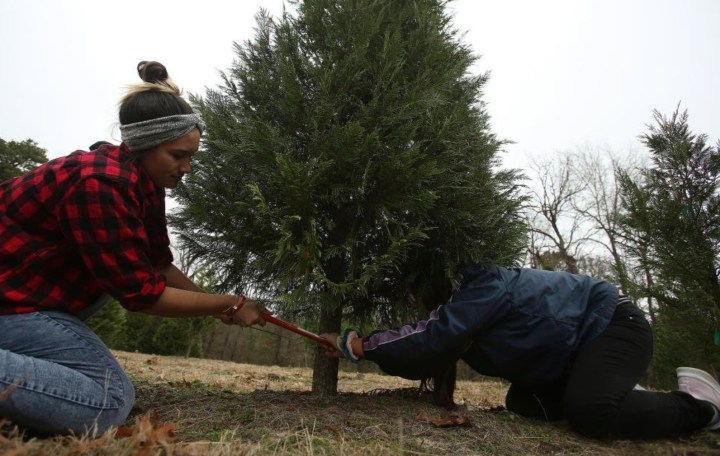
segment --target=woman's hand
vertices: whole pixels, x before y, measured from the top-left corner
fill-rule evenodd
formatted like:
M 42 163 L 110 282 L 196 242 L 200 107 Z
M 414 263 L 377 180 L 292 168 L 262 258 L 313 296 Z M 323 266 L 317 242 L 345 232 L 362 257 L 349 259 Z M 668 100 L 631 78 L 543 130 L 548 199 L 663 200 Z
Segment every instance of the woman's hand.
M 264 309 L 260 304 L 255 301 L 245 299 L 242 305 L 234 313 L 221 315 L 220 318 L 225 324 L 235 324 L 246 327 L 256 324 L 263 327 L 266 323 L 262 316 Z
M 265 308 L 255 301 L 246 300 L 245 304 L 233 315 L 233 319 L 234 323 L 245 327 L 257 324 L 263 327 L 266 323 L 262 317 L 262 313 Z

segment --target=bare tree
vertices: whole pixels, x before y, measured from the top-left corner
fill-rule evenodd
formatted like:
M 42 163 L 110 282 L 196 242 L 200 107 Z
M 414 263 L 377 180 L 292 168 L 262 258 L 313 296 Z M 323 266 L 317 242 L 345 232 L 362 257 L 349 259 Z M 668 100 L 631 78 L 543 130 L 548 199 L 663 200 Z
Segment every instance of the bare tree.
M 599 274 L 618 283 L 623 290 L 628 291 L 627 256 L 624 252 L 618 227 L 620 210 L 620 198 L 617 188 L 617 171 L 632 169 L 635 154 L 627 154 L 622 158 L 610 150 L 586 145 L 556 154 L 553 158 L 543 161 L 533 160 L 535 182 L 532 186 L 529 224 L 532 228 L 530 251 L 530 263 L 535 267 L 562 269 L 575 273 L 580 272 Z
M 621 209 L 620 195 L 618 189 L 617 173 L 621 169 L 625 170 L 631 169 L 632 161 L 632 154 L 627 154 L 622 160 L 610 150 L 600 151 L 590 146 L 586 146 L 575 153 L 575 167 L 574 172 L 585 185 L 584 190 L 572 201 L 573 207 L 583 222 L 592 226 L 595 234 L 587 239 L 589 243 L 600 249 L 611 257 L 614 271 L 612 275 L 623 291 L 627 293 L 630 287 L 626 265 L 628 260 L 623 252 L 619 227 L 619 217 Z
M 564 154 L 556 159 L 542 162 L 533 159 L 531 168 L 534 173 L 536 180 L 530 191 L 529 222 L 531 229 L 531 242 L 530 251 L 531 263 L 536 267 L 558 269 L 563 269 L 573 273 L 578 273 L 577 257 L 582 254 L 582 243 L 589 235 L 587 226 L 583 225 L 581 216 L 574 210 L 574 201 L 583 190 L 585 186 L 573 176 L 573 158 L 571 154 Z M 557 252 L 549 256 L 548 252 Z

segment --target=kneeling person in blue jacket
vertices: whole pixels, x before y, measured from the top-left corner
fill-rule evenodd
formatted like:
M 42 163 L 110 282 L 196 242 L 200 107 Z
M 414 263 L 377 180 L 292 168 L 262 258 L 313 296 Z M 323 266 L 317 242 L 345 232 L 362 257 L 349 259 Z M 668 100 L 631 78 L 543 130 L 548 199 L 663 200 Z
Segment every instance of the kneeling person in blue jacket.
M 338 350 L 328 354 L 356 361 L 365 359 L 375 362 L 388 374 L 432 383 L 435 403 L 449 408 L 453 407 L 456 361 L 460 358 L 481 375 L 504 378 L 511 383 L 506 398 L 506 409 L 523 416 L 553 420 L 566 419 L 574 429 L 588 436 L 600 438 L 647 439 L 675 436 L 701 429 L 720 429 L 720 386 L 708 373 L 692 368 L 678 368 L 680 391 L 654 392 L 634 388 L 651 361 L 653 344 L 652 330 L 643 313 L 629 298 L 619 295 L 618 289 L 610 283 L 584 275 L 528 269 L 483 268 L 473 265 L 466 270 L 461 284 L 446 303 L 433 311 L 427 319 L 395 330 L 377 330 L 364 337 L 349 328 L 341 334 L 323 334 Z

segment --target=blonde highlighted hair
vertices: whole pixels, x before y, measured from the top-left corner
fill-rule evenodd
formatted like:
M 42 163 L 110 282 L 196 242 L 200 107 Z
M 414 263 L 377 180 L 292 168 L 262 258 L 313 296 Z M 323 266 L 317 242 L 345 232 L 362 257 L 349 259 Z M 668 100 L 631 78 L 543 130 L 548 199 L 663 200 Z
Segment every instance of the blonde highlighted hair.
M 137 72 L 143 82 L 138 84 L 128 86 L 128 90 L 119 103 L 119 120 L 122 125 L 176 115 L 192 114 L 193 110 L 189 103 L 181 97 L 181 90 L 169 76 L 167 70 L 163 64 L 155 61 L 140 61 L 137 66 Z
M 154 91 L 168 93 L 178 96 L 181 96 L 181 90 L 169 76 L 167 70 L 161 63 L 153 61 L 140 61 L 137 66 L 137 72 L 143 82 L 136 84 L 127 85 L 127 92 L 119 102 L 121 106 L 129 99 L 143 92 Z

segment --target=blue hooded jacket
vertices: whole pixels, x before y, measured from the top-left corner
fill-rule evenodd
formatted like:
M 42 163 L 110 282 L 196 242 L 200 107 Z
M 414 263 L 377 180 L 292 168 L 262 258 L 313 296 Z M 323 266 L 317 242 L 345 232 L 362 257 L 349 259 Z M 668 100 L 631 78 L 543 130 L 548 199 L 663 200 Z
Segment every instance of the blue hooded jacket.
M 433 311 L 427 320 L 404 326 L 398 330 L 376 331 L 364 339 L 363 346 L 366 359 L 376 362 L 382 370 L 390 374 L 412 379 L 431 377 L 434 365 L 460 358 L 476 371 L 484 375 L 503 378 L 515 383 L 530 385 L 544 384 L 563 380 L 570 362 L 579 348 L 605 330 L 613 316 L 619 295 L 617 288 L 607 282 L 584 275 L 528 269 L 482 268 L 474 265 L 467 270 L 459 290 L 455 292 L 449 302 Z

